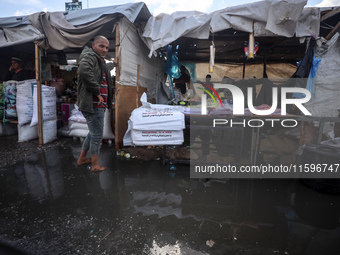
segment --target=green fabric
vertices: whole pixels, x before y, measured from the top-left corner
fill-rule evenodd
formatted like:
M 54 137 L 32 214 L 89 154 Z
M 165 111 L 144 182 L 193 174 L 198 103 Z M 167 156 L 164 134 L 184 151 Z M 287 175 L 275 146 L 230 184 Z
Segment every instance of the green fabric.
M 78 77 L 78 86 L 77 88 L 78 92 L 77 97 L 77 104 L 80 111 L 86 111 L 84 112 L 94 113 L 93 104 L 93 96 L 97 96 L 100 95 L 100 85 L 102 81 L 104 72 L 106 72 L 106 77 L 108 85 L 108 107 L 111 108 L 111 77 L 107 71 L 106 64 L 102 61 L 101 57 L 97 54 L 89 47 L 85 47 L 81 54 L 79 58 Z

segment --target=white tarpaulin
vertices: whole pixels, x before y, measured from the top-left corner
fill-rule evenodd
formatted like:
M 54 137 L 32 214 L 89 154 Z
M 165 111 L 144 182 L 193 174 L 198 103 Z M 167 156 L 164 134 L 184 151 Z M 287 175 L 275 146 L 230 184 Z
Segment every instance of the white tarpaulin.
M 340 91 L 338 86 L 340 79 L 340 67 L 339 63 L 340 55 L 340 38 L 339 33 L 336 33 L 331 40 L 321 46 L 316 48 L 315 56 L 321 60 L 315 78 L 315 93 L 309 102 L 305 104 L 306 108 L 312 113 L 312 116 L 319 116 L 336 117 L 339 115 L 340 105 Z
M 210 32 L 214 33 L 232 28 L 233 29 L 246 32 L 254 32 L 254 36 L 278 36 L 293 37 L 295 34 L 297 37 L 316 36 L 319 34 L 320 19 L 320 12 L 319 8 L 304 8 L 308 0 L 266 0 L 253 3 L 230 7 L 209 14 L 194 12 L 176 12 L 170 15 L 166 14 L 161 14 L 155 17 L 150 18 L 145 28 L 143 36 L 147 38 L 149 47 L 151 51 L 150 55 L 156 50 L 169 44 L 181 37 L 187 37 L 201 39 L 209 39 Z
M 322 117 L 338 117 L 340 110 L 340 91 L 338 86 L 340 79 L 340 67 L 339 63 L 340 55 L 340 38 L 339 33 L 336 33 L 331 40 L 326 43 L 324 43 L 317 47 L 315 55 L 317 58 L 321 59 L 314 82 L 315 84 L 314 94 L 309 102 L 306 103 L 305 106 L 311 113 L 313 117 L 321 116 Z M 323 131 L 328 137 L 333 138 L 333 126 L 328 123 L 324 127 Z
M 147 88 L 148 98 L 156 98 L 156 87 L 159 85 L 164 73 L 164 61 L 159 57 L 148 58 L 149 49 L 148 48 L 140 37 L 137 30 L 134 25 L 125 18 L 124 18 L 119 21 L 120 37 L 120 43 L 121 69 L 119 85 L 137 86 L 138 67 L 139 65 L 139 86 Z

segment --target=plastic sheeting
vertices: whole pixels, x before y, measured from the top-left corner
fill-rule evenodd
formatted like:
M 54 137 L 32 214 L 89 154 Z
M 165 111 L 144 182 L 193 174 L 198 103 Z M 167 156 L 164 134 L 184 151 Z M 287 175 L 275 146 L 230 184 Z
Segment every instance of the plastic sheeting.
M 94 37 L 103 26 L 105 24 L 113 20 L 120 18 L 120 15 L 124 15 L 132 24 L 143 9 L 144 10 L 142 19 L 147 20 L 151 15 L 147 10 L 144 3 L 140 2 L 141 3 L 132 3 L 128 4 L 82 10 L 66 13 L 61 12 L 45 13 L 36 13 L 29 16 L 31 23 L 43 33 L 45 34 L 47 39 L 40 43 L 40 46 L 45 49 L 51 48 L 59 50 L 72 47 L 83 47 L 90 39 Z
M 335 117 L 339 116 L 340 104 L 339 97 L 340 99 L 340 91 L 338 87 L 339 82 L 340 78 L 340 67 L 339 63 L 340 55 L 340 37 L 338 32 L 332 39 L 322 46 L 317 48 L 315 55 L 317 58 L 321 59 L 318 69 L 317 74 L 314 81 L 315 83 L 315 93 L 309 102 L 304 105 L 312 114 L 312 116 L 318 116 Z
M 0 47 L 6 47 L 21 44 L 40 40 L 44 38 L 44 35 L 40 33 L 40 31 L 31 25 L 27 25 L 18 27 L 10 28 L 3 28 L 0 32 Z
M 84 25 L 95 21 L 105 16 L 122 14 L 132 23 L 139 19 L 146 21 L 151 15 L 146 5 L 142 2 L 136 2 L 134 3 L 130 3 L 121 5 L 109 6 L 97 8 L 93 8 L 75 11 L 68 12 L 65 16 L 66 20 L 74 26 Z
M 156 50 L 169 44 L 181 37 L 185 37 L 201 39 L 208 39 L 210 32 L 214 33 L 232 28 L 233 29 L 246 32 L 253 32 L 256 37 L 265 36 L 278 36 L 293 37 L 295 34 L 298 38 L 312 35 L 317 36 L 319 32 L 320 20 L 320 12 L 319 8 L 304 8 L 308 0 L 267 0 L 253 3 L 230 7 L 209 14 L 194 12 L 176 12 L 170 15 L 166 14 L 161 14 L 155 17 L 151 17 L 147 24 L 143 35 L 148 39 L 148 44 L 151 51 L 150 55 Z
M 51 48 L 59 50 L 72 47 L 82 47 L 108 22 L 119 18 L 123 15 L 132 23 L 138 19 L 143 21 L 147 21 L 151 14 L 143 2 L 133 3 L 98 8 L 94 8 L 69 12 L 46 12 L 35 13 L 29 16 L 0 18 L 0 47 L 16 45 L 29 42 L 40 41 L 40 46 L 45 49 Z
M 114 18 L 107 17 L 83 27 L 79 28 L 74 26 L 66 21 L 64 14 L 62 12 L 48 13 L 43 13 L 37 13 L 30 15 L 31 23 L 36 27 L 46 36 L 46 39 L 40 42 L 39 46 L 45 49 L 51 48 L 61 50 L 72 47 L 81 47 L 85 45 L 92 37 L 94 37 L 105 23 L 110 21 Z
M 137 79 L 138 65 L 140 66 L 139 75 L 139 86 L 147 88 L 148 98 L 156 98 L 156 88 L 164 77 L 164 61 L 159 57 L 155 57 L 149 58 L 148 55 L 149 49 L 141 39 L 136 28 L 125 18 L 124 18 L 119 21 L 120 37 L 120 50 L 121 70 L 119 85 L 137 86 Z
M 340 67 L 339 63 L 340 55 L 340 38 L 339 33 L 336 33 L 332 39 L 318 47 L 315 54 L 317 58 L 321 59 L 315 79 L 314 95 L 309 102 L 304 105 L 311 113 L 313 117 L 338 117 L 340 110 L 340 91 L 338 87 L 340 79 Z M 334 138 L 333 125 L 330 123 L 325 123 L 324 126 L 323 132 L 327 137 Z

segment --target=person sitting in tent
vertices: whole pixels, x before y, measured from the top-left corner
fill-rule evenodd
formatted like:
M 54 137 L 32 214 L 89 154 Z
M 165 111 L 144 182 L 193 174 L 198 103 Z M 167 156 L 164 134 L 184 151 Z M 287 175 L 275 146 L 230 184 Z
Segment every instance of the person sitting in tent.
M 18 81 L 22 81 L 27 79 L 27 75 L 25 70 L 23 69 L 22 65 L 22 61 L 21 59 L 16 57 L 12 57 L 11 60 L 11 65 L 5 77 L 4 76 L 4 81 L 13 80 Z

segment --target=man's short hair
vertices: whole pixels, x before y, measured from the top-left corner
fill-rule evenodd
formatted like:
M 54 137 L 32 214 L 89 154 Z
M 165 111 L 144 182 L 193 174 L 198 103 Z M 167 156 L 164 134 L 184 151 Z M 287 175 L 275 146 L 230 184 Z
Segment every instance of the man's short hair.
M 95 36 L 93 42 L 96 43 L 99 39 L 103 39 L 108 41 L 108 39 L 104 36 L 100 35 L 96 35 L 98 36 Z

